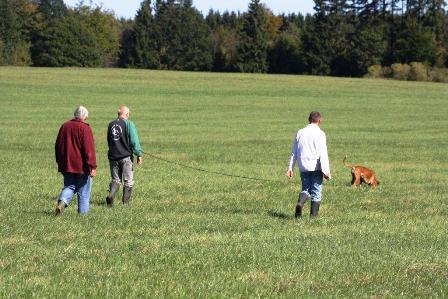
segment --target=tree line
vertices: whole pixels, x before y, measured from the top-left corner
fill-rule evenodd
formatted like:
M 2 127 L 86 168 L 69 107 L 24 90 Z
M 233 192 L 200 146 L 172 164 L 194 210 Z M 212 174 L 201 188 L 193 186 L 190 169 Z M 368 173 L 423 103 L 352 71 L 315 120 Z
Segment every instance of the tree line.
M 397 63 L 404 64 L 419 62 L 430 67 L 448 68 L 448 16 L 444 0 L 315 0 L 314 14 L 275 14 L 259 0 L 251 0 L 247 12 L 243 13 L 210 11 L 204 16 L 194 6 L 192 0 L 143 0 L 133 19 L 118 19 L 113 12 L 98 6 L 81 2 L 74 7 L 67 7 L 62 0 L 0 0 L 0 65 L 26 65 L 56 67 L 72 66 L 85 67 L 117 67 L 174 70 L 232 72 L 305 74 L 361 77 L 373 66 L 387 67 Z

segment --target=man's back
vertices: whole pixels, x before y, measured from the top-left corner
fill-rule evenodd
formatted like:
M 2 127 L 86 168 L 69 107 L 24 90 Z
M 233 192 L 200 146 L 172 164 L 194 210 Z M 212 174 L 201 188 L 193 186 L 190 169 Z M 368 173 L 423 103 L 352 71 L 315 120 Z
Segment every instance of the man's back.
M 309 124 L 304 128 L 298 131 L 297 136 L 298 143 L 299 157 L 303 159 L 319 159 L 319 151 L 318 146 L 320 138 L 325 138 L 325 134 L 318 126 L 313 124 Z
M 78 119 L 73 119 L 66 122 L 60 128 L 55 145 L 55 150 L 56 160 L 58 164 L 58 171 L 63 172 L 85 174 L 89 174 L 91 169 L 96 169 L 96 159 L 95 155 L 93 134 L 89 125 Z
M 329 170 L 327 149 L 326 144 L 326 134 L 315 124 L 310 124 L 298 131 L 293 148 L 294 159 L 297 159 L 300 172 L 320 170 L 325 171 Z
M 109 148 L 108 155 L 109 160 L 116 161 L 128 157 L 132 156 L 132 153 L 129 142 L 129 138 L 128 127 L 125 120 L 121 119 L 122 118 L 117 118 L 109 123 L 108 128 L 107 139 Z

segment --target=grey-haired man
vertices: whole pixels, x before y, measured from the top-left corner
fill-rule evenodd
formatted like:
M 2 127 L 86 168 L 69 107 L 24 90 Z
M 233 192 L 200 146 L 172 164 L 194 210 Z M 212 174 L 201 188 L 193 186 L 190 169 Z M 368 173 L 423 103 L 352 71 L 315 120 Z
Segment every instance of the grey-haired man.
M 60 128 L 55 144 L 55 155 L 58 166 L 58 171 L 62 173 L 64 178 L 64 186 L 60 194 L 57 204 L 56 211 L 56 215 L 60 215 L 65 207 L 69 205 L 74 194 L 77 193 L 78 197 L 78 214 L 87 214 L 89 210 L 89 206 L 92 184 L 92 179 L 96 174 L 96 170 L 97 166 L 96 161 L 94 140 L 92 130 L 86 122 L 88 115 L 88 110 L 82 106 L 78 106 L 74 113 L 74 119 L 65 122 Z

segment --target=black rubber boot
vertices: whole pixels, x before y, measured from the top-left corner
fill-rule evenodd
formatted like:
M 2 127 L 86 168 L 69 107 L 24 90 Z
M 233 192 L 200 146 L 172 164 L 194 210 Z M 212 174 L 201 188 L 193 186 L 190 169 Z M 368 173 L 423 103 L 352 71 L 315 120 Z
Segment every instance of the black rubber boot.
M 123 195 L 122 200 L 123 204 L 129 204 L 132 192 L 132 187 L 126 187 L 126 185 L 123 189 Z
M 113 204 L 116 193 L 119 191 L 120 186 L 121 185 L 115 182 L 111 182 L 110 187 L 109 193 L 107 197 L 106 198 L 106 202 L 108 207 L 113 207 Z
M 301 192 L 299 196 L 299 197 L 295 210 L 295 218 L 301 218 L 302 214 L 302 210 L 306 201 L 309 197 L 309 195 L 305 193 Z
M 316 218 L 318 216 L 320 205 L 320 201 L 318 202 L 311 202 L 310 216 L 313 218 Z
M 295 209 L 295 218 L 301 218 L 302 216 L 302 209 L 303 207 L 298 203 L 300 202 L 298 202 Z

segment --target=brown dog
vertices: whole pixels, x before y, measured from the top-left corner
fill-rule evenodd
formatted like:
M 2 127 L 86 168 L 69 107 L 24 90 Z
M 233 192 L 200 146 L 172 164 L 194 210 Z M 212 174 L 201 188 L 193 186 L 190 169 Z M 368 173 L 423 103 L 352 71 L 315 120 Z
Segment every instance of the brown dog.
M 363 182 L 368 185 L 375 187 L 380 184 L 373 170 L 370 169 L 362 166 L 349 164 L 346 161 L 346 157 L 344 157 L 343 162 L 344 165 L 350 168 L 351 168 L 352 178 L 352 179 L 351 183 L 353 187 L 357 187 Z

